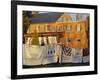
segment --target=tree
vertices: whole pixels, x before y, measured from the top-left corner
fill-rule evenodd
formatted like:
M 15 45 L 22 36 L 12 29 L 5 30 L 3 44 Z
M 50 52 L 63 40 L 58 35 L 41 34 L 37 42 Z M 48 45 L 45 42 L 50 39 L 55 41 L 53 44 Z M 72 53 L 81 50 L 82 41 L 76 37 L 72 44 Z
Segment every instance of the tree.
M 90 16 L 87 16 L 86 18 L 88 27 L 87 25 L 88 28 L 90 24 Z
M 39 45 L 39 40 L 37 31 L 35 29 L 32 40 L 32 45 Z
M 38 11 L 32 11 L 31 13 L 32 17 L 34 17 L 38 15 Z
M 88 16 L 86 17 L 87 25 L 87 32 L 88 44 L 89 44 L 90 38 L 89 33 L 90 21 L 90 16 Z M 88 45 L 88 46 L 89 46 L 90 45 Z
M 24 36 L 27 32 L 27 30 L 30 24 L 28 13 L 27 11 L 23 11 L 23 17 L 22 15 L 23 19 L 22 21 L 23 23 L 23 43 L 25 43 L 25 39 Z
M 30 18 L 34 17 L 39 13 L 36 11 L 23 11 L 23 34 L 24 36 L 26 34 L 28 29 L 31 22 L 29 19 Z M 23 44 L 24 42 L 25 44 L 25 40 L 23 35 Z
M 90 51 L 89 45 L 90 41 L 89 31 L 90 23 L 90 16 L 87 16 L 86 18 L 87 24 L 86 28 L 87 26 L 87 32 L 86 30 L 88 42 L 87 45 L 88 43 L 88 48 L 83 49 L 83 56 L 86 56 L 90 54 L 89 50 Z
M 29 12 L 23 11 L 23 33 L 26 33 L 30 23 L 28 13 Z

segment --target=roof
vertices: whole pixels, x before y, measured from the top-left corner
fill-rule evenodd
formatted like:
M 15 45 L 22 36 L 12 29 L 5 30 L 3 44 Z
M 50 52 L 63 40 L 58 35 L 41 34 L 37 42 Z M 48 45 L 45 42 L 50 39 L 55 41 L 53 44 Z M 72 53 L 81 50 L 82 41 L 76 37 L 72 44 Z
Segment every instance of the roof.
M 53 22 L 57 20 L 63 13 L 59 12 L 50 12 L 46 13 L 40 13 L 36 16 L 30 18 L 30 21 L 36 23 L 42 22 L 40 23 L 45 22 Z

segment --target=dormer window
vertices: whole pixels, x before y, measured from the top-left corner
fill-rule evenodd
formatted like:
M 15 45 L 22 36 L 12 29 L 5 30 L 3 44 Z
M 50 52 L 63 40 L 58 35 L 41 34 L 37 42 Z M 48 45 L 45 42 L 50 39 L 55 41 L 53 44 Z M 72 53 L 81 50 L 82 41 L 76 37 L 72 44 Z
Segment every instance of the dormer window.
M 47 24 L 46 25 L 46 32 L 49 32 L 51 30 L 51 26 Z
M 77 24 L 77 31 L 81 31 L 81 25 L 79 24 Z
M 61 31 L 62 29 L 62 25 L 61 27 L 60 25 L 56 27 L 57 32 Z

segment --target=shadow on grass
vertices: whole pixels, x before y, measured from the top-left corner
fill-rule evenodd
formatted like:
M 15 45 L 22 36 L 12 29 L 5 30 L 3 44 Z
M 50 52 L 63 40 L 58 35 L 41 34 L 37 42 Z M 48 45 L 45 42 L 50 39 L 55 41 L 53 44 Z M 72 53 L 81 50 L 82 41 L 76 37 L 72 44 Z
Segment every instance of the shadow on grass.
M 89 66 L 90 63 L 89 62 L 87 63 L 54 63 L 42 65 L 23 65 L 23 67 L 24 69 L 29 68 L 42 68 L 55 67 L 67 67 L 80 66 Z

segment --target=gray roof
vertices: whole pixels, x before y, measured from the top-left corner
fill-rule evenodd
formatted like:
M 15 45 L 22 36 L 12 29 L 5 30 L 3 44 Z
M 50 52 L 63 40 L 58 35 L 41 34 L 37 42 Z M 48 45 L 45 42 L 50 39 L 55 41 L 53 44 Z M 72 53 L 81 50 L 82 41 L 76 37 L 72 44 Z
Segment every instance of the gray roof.
M 44 22 L 53 22 L 57 20 L 63 13 L 59 12 L 49 12 L 47 13 L 40 13 L 36 16 L 30 18 L 30 21 L 35 23 Z
M 61 12 L 45 12 L 47 13 L 43 12 L 41 13 L 40 13 L 37 15 L 33 17 L 30 17 L 30 21 L 34 23 L 37 23 L 42 22 L 40 23 L 45 22 L 53 22 L 57 21 L 58 18 L 63 14 L 65 13 Z M 68 13 L 69 15 L 72 19 L 72 21 L 76 21 L 77 20 L 76 17 L 77 13 Z M 81 16 L 82 20 L 86 20 L 86 17 L 90 15 L 86 13 L 80 13 L 80 14 L 82 17 Z

